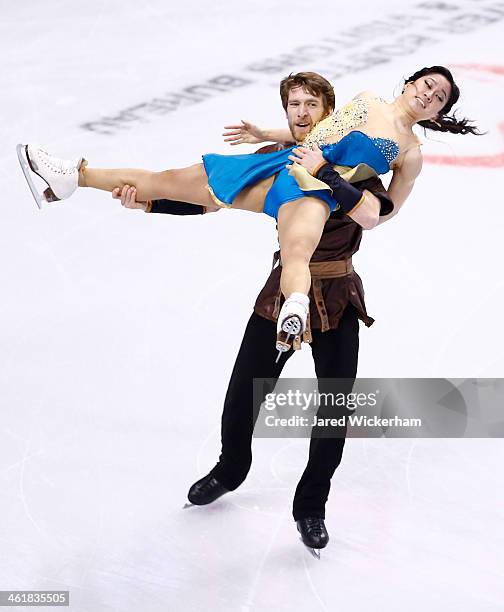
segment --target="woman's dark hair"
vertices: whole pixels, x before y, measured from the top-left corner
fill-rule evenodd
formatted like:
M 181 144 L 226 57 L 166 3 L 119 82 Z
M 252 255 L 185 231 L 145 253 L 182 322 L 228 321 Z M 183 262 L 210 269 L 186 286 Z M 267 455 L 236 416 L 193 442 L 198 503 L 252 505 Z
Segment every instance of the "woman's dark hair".
M 436 73 L 444 76 L 449 82 L 451 87 L 451 91 L 447 101 L 443 108 L 439 111 L 437 120 L 422 120 L 417 123 L 423 127 L 434 131 L 448 132 L 456 134 L 466 134 L 471 133 L 477 135 L 483 135 L 475 125 L 470 125 L 473 121 L 466 118 L 458 119 L 455 112 L 451 115 L 447 115 L 460 96 L 460 91 L 454 80 L 452 73 L 446 68 L 442 66 L 423 67 L 405 80 L 405 85 L 427 75 Z
M 323 106 L 326 113 L 330 113 L 334 110 L 335 104 L 335 95 L 332 85 L 325 78 L 318 74 L 313 72 L 301 72 L 296 74 L 291 74 L 283 79 L 280 84 L 280 94 L 282 103 L 284 110 L 287 110 L 287 106 L 290 89 L 301 87 L 310 94 L 317 97 L 322 95 Z

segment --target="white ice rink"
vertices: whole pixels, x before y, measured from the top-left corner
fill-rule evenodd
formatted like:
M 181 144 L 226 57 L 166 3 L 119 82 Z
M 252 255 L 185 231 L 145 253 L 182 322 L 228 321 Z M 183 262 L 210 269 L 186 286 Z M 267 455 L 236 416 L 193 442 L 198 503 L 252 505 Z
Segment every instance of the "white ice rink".
M 501 439 L 350 439 L 332 483 L 326 522 L 332 540 L 318 562 L 300 543 L 291 514 L 292 495 L 307 458 L 307 440 L 255 439 L 253 470 L 241 488 L 208 507 L 182 510 L 188 487 L 214 465 L 219 453 L 221 408 L 236 353 L 256 296 L 268 274 L 277 239 L 272 218 L 234 211 L 186 218 L 124 210 L 106 194 L 81 190 L 70 201 L 36 210 L 16 161 L 15 144 L 28 141 L 40 142 L 60 156 L 84 156 L 98 166 L 178 167 L 199 161 L 202 152 L 231 152 L 220 136 L 224 124 L 246 118 L 266 127 L 285 124 L 277 89 L 280 79 L 291 71 L 315 70 L 331 78 L 341 104 L 366 88 L 389 100 L 399 93 L 402 79 L 421 67 L 440 63 L 452 68 L 461 89 L 460 114 L 474 119 L 487 136 L 422 135 L 425 165 L 414 191 L 398 217 L 365 234 L 354 265 L 364 281 L 369 314 L 377 319 L 372 328 L 361 327 L 360 377 L 502 377 L 504 362 L 503 200 L 504 138 L 504 2 L 496 0 L 410 3 L 391 0 L 339 2 L 188 0 L 178 4 L 156 0 L 2 1 L 0 22 L 1 107 L 0 172 L 2 187 L 0 258 L 1 407 L 0 458 L 0 590 L 70 590 L 71 610 L 78 612 L 238 612 L 343 610 L 347 612 L 496 612 L 504 609 L 504 446 Z M 290 377 L 315 375 L 307 346 L 283 371 Z

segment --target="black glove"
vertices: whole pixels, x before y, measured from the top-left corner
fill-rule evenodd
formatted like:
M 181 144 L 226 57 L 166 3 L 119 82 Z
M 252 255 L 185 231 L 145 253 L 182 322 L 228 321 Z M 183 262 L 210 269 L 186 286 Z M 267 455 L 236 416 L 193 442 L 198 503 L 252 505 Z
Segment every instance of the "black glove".
M 331 189 L 334 198 L 344 212 L 347 213 L 351 212 L 355 207 L 364 197 L 363 192 L 354 187 L 353 185 L 343 179 L 335 169 L 328 163 L 322 166 L 317 172 L 315 177 L 328 185 Z
M 204 207 L 198 205 L 182 202 L 163 199 L 161 200 L 153 200 L 150 210 L 151 213 L 159 213 L 177 215 L 196 215 L 204 213 Z

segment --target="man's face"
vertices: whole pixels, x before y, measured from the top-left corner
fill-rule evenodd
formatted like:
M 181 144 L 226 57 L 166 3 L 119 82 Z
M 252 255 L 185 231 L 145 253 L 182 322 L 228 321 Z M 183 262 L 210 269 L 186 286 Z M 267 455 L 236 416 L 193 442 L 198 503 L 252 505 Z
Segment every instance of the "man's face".
M 296 142 L 301 143 L 315 125 L 324 117 L 329 114 L 324 108 L 322 96 L 315 96 L 307 92 L 301 87 L 294 87 L 289 92 L 286 116 L 287 116 L 289 128 Z

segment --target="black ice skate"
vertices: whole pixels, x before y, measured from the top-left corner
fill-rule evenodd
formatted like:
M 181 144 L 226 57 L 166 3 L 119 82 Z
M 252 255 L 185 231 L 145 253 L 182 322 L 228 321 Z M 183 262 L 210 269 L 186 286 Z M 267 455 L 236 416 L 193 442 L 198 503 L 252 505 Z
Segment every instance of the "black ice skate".
M 316 517 L 308 517 L 297 521 L 297 528 L 301 535 L 301 539 L 312 555 L 319 559 L 320 559 L 320 549 L 327 547 L 329 536 L 325 526 L 324 519 Z
M 188 507 L 191 505 L 206 505 L 211 503 L 229 491 L 229 490 L 222 485 L 210 474 L 209 474 L 204 477 L 192 485 L 188 493 L 188 499 L 190 503 L 185 505 L 184 507 Z

